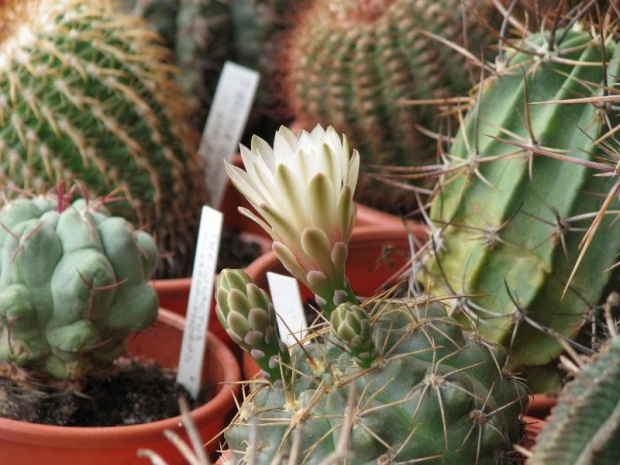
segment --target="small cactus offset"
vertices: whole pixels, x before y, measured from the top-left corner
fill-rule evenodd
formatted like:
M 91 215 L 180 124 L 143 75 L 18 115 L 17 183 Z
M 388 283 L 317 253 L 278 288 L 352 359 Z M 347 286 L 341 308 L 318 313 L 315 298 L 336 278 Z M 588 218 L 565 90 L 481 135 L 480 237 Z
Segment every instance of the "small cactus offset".
M 116 13 L 110 1 L 90 2 L 75 0 L 8 0 L 0 11 L 1 34 L 0 57 L 0 182 L 41 192 L 62 181 L 71 182 L 77 178 L 98 196 L 118 188 L 128 201 L 114 206 L 112 210 L 154 231 L 161 250 L 172 253 L 172 257 L 162 263 L 160 276 L 184 276 L 190 272 L 200 206 L 206 201 L 202 163 L 196 154 L 197 136 L 189 126 L 180 92 L 171 80 L 172 67 L 164 62 L 168 52 L 158 44 L 158 39 L 136 18 Z
M 0 363 L 10 363 L 40 375 L 72 380 L 109 369 L 113 361 L 124 353 L 127 336 L 148 326 L 157 317 L 158 301 L 155 292 L 148 282 L 158 262 L 158 252 L 152 237 L 143 232 L 134 230 L 133 226 L 123 218 L 111 216 L 101 200 L 78 200 L 72 203 L 63 195 L 17 199 L 6 203 L 0 212 L 0 247 L 2 259 L 0 263 Z
M 458 95 L 471 87 L 469 67 L 465 57 L 442 40 L 462 46 L 470 44 L 476 47 L 475 55 L 479 57 L 483 49 L 489 59 L 492 52 L 486 48 L 494 39 L 485 28 L 484 21 L 495 23 L 502 18 L 490 1 L 434 0 L 364 0 L 353 2 L 346 0 L 314 0 L 303 14 L 299 15 L 299 23 L 287 33 L 287 45 L 282 51 L 282 101 L 290 107 L 291 114 L 307 124 L 329 124 L 348 135 L 366 163 L 403 166 L 420 165 L 433 159 L 436 153 L 434 141 L 416 129 L 416 124 L 436 130 L 438 126 L 433 108 L 407 105 L 402 101 L 441 99 Z M 393 188 L 380 187 L 368 192 L 360 192 L 364 200 L 370 202 L 381 192 L 385 198 L 394 200 L 397 196 Z
M 535 322 L 567 337 L 574 337 L 584 322 L 584 317 L 601 299 L 620 248 L 620 224 L 614 217 L 620 206 L 615 196 L 608 192 L 615 182 L 613 178 L 597 176 L 595 160 L 616 144 L 612 129 L 617 122 L 612 110 L 602 102 L 607 90 L 616 87 L 620 73 L 620 46 L 608 36 L 605 41 L 586 32 L 558 30 L 530 35 L 513 50 L 508 45 L 495 73 L 483 83 L 479 99 L 467 115 L 457 137 L 445 157 L 444 173 L 430 212 L 433 239 L 420 277 L 436 295 L 454 294 L 454 307 L 479 322 L 481 331 L 492 340 L 511 347 L 511 367 L 525 367 L 553 383 L 540 368 L 553 361 L 563 350 L 554 338 L 542 334 L 526 322 Z M 591 224 L 598 225 L 598 232 L 587 231 Z M 546 389 L 554 386 L 530 386 L 534 389 Z
M 620 336 L 614 335 L 601 350 L 574 373 L 574 378 L 562 389 L 556 405 L 547 419 L 547 425 L 537 438 L 537 442 L 527 463 L 531 465 L 617 465 L 620 459 Z
M 275 457 L 295 457 L 292 463 L 316 464 L 343 451 L 336 449 L 341 437 L 349 437 L 342 459 L 359 464 L 390 463 L 485 464 L 510 463 L 512 446 L 520 437 L 519 417 L 527 402 L 527 394 L 523 385 L 505 370 L 507 352 L 499 346 L 488 343 L 476 334 L 463 331 L 460 324 L 448 317 L 442 305 L 399 300 L 385 300 L 358 307 L 344 302 L 332 315 L 331 324 L 321 328 L 313 327 L 313 334 L 302 347 L 293 347 L 290 364 L 281 364 L 281 371 L 288 371 L 289 381 L 278 385 L 256 384 L 224 435 L 232 453 L 232 463 L 249 463 L 251 456 L 256 463 L 273 463 Z M 339 316 L 342 312 L 349 321 L 366 319 L 368 323 L 346 325 Z

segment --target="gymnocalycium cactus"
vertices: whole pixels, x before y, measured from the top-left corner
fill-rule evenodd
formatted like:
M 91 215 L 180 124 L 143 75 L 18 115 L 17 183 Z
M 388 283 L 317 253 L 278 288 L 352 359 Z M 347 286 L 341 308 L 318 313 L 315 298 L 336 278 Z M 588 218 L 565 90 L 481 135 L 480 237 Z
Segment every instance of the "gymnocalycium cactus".
M 620 248 L 620 225 L 612 214 L 598 215 L 599 210 L 618 211 L 620 205 L 614 196 L 605 196 L 613 182 L 612 178 L 597 176 L 588 164 L 605 153 L 605 147 L 615 145 L 612 129 L 617 123 L 613 111 L 603 101 L 607 90 L 616 86 L 620 75 L 620 46 L 610 37 L 606 37 L 604 52 L 601 37 L 584 32 L 559 30 L 529 35 L 517 44 L 518 50 L 505 49 L 505 60 L 483 84 L 480 98 L 469 112 L 444 161 L 443 176 L 430 212 L 434 241 L 423 267 L 422 279 L 436 295 L 453 294 L 455 307 L 480 322 L 480 329 L 486 337 L 511 347 L 510 367 L 523 367 L 533 389 L 549 389 L 555 382 L 544 369 L 563 350 L 557 341 L 524 322 L 527 318 L 568 337 L 573 337 L 585 321 L 584 317 L 601 299 Z M 584 234 L 594 219 L 601 221 L 596 235 Z M 580 258 L 582 240 L 589 244 L 587 253 Z M 533 156 L 537 152 L 546 153 L 551 157 Z M 574 159 L 575 164 L 556 158 Z
M 358 149 L 364 162 L 385 166 L 403 166 L 420 165 L 433 159 L 436 153 L 434 141 L 416 129 L 416 124 L 435 130 L 439 127 L 436 117 L 439 112 L 432 106 L 425 107 L 402 104 L 407 100 L 434 100 L 457 96 L 472 85 L 466 57 L 442 41 L 449 41 L 462 47 L 475 44 L 477 57 L 484 49 L 488 59 L 491 52 L 488 47 L 495 38 L 485 29 L 483 22 L 496 23 L 502 19 L 491 1 L 448 0 L 434 1 L 404 0 L 313 0 L 305 12 L 299 15 L 299 23 L 287 33 L 286 47 L 282 49 L 282 101 L 289 107 L 292 115 L 308 124 L 331 124 L 339 131 L 347 134 Z M 367 182 L 359 185 L 365 203 L 376 202 L 380 194 L 385 199 L 382 208 L 389 208 L 386 204 L 404 197 L 390 186 L 375 185 L 364 193 Z
M 11 363 L 36 373 L 62 379 L 75 379 L 110 368 L 113 361 L 125 352 L 126 336 L 147 326 L 157 317 L 158 301 L 155 290 L 147 283 L 157 265 L 158 253 L 154 240 L 146 233 L 134 230 L 133 226 L 123 218 L 111 216 L 100 200 L 78 200 L 69 204 L 68 197 L 62 195 L 16 199 L 6 203 L 0 212 L 0 248 L 2 252 L 0 266 L 0 363 Z
M 128 201 L 112 206 L 114 213 L 124 216 L 154 232 L 160 249 L 174 254 L 160 263 L 159 276 L 187 276 L 191 269 L 200 208 L 206 202 L 203 167 L 196 151 L 198 137 L 190 127 L 181 93 L 171 78 L 173 68 L 164 61 L 168 53 L 138 18 L 116 13 L 112 1 L 56 0 L 6 0 L 0 11 L 0 182 L 41 193 L 63 181 L 70 185 L 76 178 L 97 196 L 118 189 Z
M 331 325 L 313 329 L 312 337 L 291 351 L 290 363 L 273 364 L 285 375 L 272 385 L 256 384 L 224 435 L 232 453 L 232 463 L 245 463 L 252 456 L 256 463 L 272 463 L 273 457 L 295 457 L 294 463 L 318 464 L 327 457 L 340 452 L 336 446 L 343 435 L 349 438 L 344 458 L 359 464 L 384 463 L 404 463 L 426 460 L 430 463 L 445 464 L 465 463 L 478 464 L 510 463 L 512 444 L 518 441 L 520 432 L 519 416 L 528 402 L 525 387 L 504 369 L 507 357 L 506 350 L 462 329 L 461 325 L 447 315 L 442 305 L 404 300 L 386 300 L 360 307 L 344 302 L 332 314 Z M 345 323 L 356 319 L 367 320 L 359 325 Z M 352 389 L 354 398 L 348 398 Z
M 512 444 L 518 440 L 520 431 L 519 416 L 527 403 L 525 387 L 504 369 L 508 352 L 474 333 L 468 333 L 437 303 L 407 299 L 374 299 L 360 306 L 343 272 L 349 236 L 337 227 L 352 225 L 356 215 L 351 200 L 357 174 L 357 154 L 350 160 L 346 137 L 342 141 L 331 127 L 326 131 L 318 127 L 311 133 L 294 134 L 283 128 L 278 132 L 273 149 L 260 139 L 254 139 L 252 150 L 242 150 L 247 171 L 232 170 L 230 176 L 266 220 L 255 219 L 276 238 L 274 248 L 290 272 L 313 290 L 328 322 L 313 325 L 310 335 L 288 353 L 274 330 L 275 315 L 268 297 L 242 271 L 224 270 L 217 289 L 218 318 L 231 337 L 255 359 L 268 382 L 258 381 L 225 434 L 234 463 L 280 463 L 283 456 L 291 463 L 318 464 L 329 457 L 361 464 L 429 461 L 440 464 L 469 463 L 508 463 Z

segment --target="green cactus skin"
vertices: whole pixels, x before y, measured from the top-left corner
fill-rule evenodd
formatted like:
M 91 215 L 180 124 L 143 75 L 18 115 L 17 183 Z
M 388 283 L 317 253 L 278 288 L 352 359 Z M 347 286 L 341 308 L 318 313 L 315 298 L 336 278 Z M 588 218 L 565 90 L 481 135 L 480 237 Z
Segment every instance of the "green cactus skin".
M 74 379 L 109 368 L 114 360 L 124 353 L 126 336 L 147 327 L 157 317 L 158 301 L 155 290 L 147 283 L 157 264 L 158 252 L 152 237 L 141 231 L 135 231 L 132 225 L 123 218 L 111 216 L 99 201 L 78 200 L 68 206 L 52 196 L 28 199 L 17 199 L 6 204 L 0 212 L 0 251 L 0 361 L 27 368 L 33 372 L 62 379 Z
M 620 459 L 620 337 L 614 336 L 602 350 L 575 375 L 575 379 L 568 383 L 562 390 L 557 403 L 547 421 L 547 425 L 541 432 L 527 464 L 533 465 L 617 465 Z
M 545 157 L 533 157 L 532 153 L 496 139 L 501 138 L 520 144 L 531 143 L 525 114 L 527 105 L 537 146 L 584 160 L 593 160 L 602 153 L 594 142 L 604 131 L 602 114 L 591 104 L 553 104 L 525 105 L 526 88 L 530 103 L 602 95 L 602 84 L 614 86 L 620 72 L 620 47 L 610 39 L 607 44 L 607 81 L 603 80 L 603 66 L 559 64 L 553 55 L 535 63 L 527 53 L 507 54 L 512 71 L 491 77 L 484 85 L 480 103 L 470 112 L 450 151 L 446 169 L 450 171 L 432 205 L 430 216 L 435 226 L 433 233 L 437 254 L 429 254 L 423 279 L 436 295 L 480 295 L 484 297 L 455 299 L 457 307 L 481 322 L 480 329 L 489 339 L 512 347 L 510 367 L 533 370 L 528 379 L 531 389 L 540 390 L 556 387 L 536 385 L 534 372 L 557 357 L 562 349 L 554 338 L 543 334 L 522 320 L 525 316 L 565 336 L 574 337 L 589 309 L 599 303 L 620 247 L 620 224 L 610 215 L 603 221 L 566 293 L 562 295 L 579 253 L 580 242 L 609 189 L 610 178 L 595 176 L 596 172 L 575 164 Z M 600 39 L 591 39 L 587 33 L 571 31 L 558 49 L 560 58 L 581 63 L 602 63 Z M 535 34 L 521 45 L 528 50 L 538 47 L 544 51 L 543 36 Z M 617 211 L 620 206 L 615 199 L 608 211 Z
M 282 54 L 282 101 L 290 107 L 291 113 L 310 127 L 317 123 L 333 125 L 339 132 L 346 133 L 366 163 L 407 166 L 419 165 L 432 159 L 436 153 L 434 141 L 416 130 L 416 123 L 436 130 L 435 108 L 403 105 L 400 100 L 439 99 L 457 95 L 471 87 L 470 76 L 465 58 L 459 53 L 438 41 L 419 32 L 420 28 L 463 46 L 463 36 L 477 47 L 487 47 L 492 39 L 475 15 L 493 22 L 498 14 L 487 0 L 474 2 L 455 0 L 428 1 L 424 0 L 387 0 L 351 2 L 347 0 L 315 0 L 300 17 L 300 23 L 288 33 L 288 44 Z M 377 188 L 365 194 L 362 184 L 358 193 L 365 199 L 378 196 Z M 389 199 L 394 199 L 398 191 L 384 188 L 378 190 Z M 463 24 L 468 24 L 464 35 Z M 463 10 L 469 13 L 463 19 Z
M 464 332 L 460 324 L 447 316 L 443 305 L 425 303 L 418 308 L 408 301 L 383 301 L 376 305 L 370 315 L 376 356 L 370 368 L 361 369 L 339 343 L 330 343 L 328 327 L 315 334 L 323 341 L 305 345 L 304 350 L 313 357 L 312 364 L 298 346 L 292 352 L 293 378 L 289 387 L 280 388 L 264 383 L 257 384 L 224 435 L 232 452 L 232 463 L 249 463 L 251 455 L 257 463 L 271 463 L 275 456 L 288 457 L 295 440 L 301 440 L 296 463 L 317 464 L 333 452 L 341 434 L 351 385 L 355 387 L 353 422 L 348 447 L 352 455 L 347 463 L 361 464 L 422 462 L 432 464 L 485 464 L 508 463 L 512 444 L 518 440 L 520 429 L 519 415 L 527 403 L 526 389 L 503 369 L 508 355 L 503 348 L 486 342 L 475 334 Z
M 171 79 L 171 67 L 161 60 L 168 54 L 138 19 L 114 12 L 108 2 L 83 2 L 72 0 L 55 3 L 50 0 L 12 0 L 6 4 L 0 15 L 4 25 L 0 50 L 0 182 L 43 193 L 61 181 L 69 183 L 78 178 L 95 195 L 105 195 L 117 188 L 128 200 L 113 206 L 113 211 L 153 231 L 161 250 L 172 253 L 171 258 L 162 262 L 159 276 L 187 276 L 191 268 L 200 207 L 206 201 L 203 168 L 195 151 L 197 138 L 187 121 L 183 100 Z

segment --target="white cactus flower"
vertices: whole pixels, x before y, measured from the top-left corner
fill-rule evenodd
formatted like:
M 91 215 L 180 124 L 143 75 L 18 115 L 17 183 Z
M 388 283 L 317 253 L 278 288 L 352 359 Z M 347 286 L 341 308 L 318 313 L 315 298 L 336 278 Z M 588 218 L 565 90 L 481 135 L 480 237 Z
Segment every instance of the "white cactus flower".
M 241 207 L 241 212 L 258 223 L 270 234 L 274 241 L 273 249 L 288 270 L 323 299 L 328 287 L 336 293 L 335 298 L 340 299 L 345 291 L 344 263 L 347 255 L 347 247 L 354 225 L 356 214 L 353 198 L 359 171 L 359 153 L 354 149 L 351 154 L 346 136 L 340 137 L 332 127 L 325 129 L 318 125 L 310 133 L 303 131 L 295 135 L 287 127 L 281 127 L 276 134 L 273 148 L 261 138 L 254 136 L 251 143 L 251 150 L 241 145 L 241 155 L 246 171 L 227 163 L 226 168 L 234 184 L 255 209 L 258 215 Z

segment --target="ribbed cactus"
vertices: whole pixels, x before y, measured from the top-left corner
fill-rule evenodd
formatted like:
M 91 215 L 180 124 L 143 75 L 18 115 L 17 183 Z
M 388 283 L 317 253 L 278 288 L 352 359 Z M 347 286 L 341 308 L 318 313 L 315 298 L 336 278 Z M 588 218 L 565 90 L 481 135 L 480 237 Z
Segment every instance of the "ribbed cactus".
M 304 346 L 292 348 L 291 362 L 280 364 L 285 383 L 257 383 L 226 432 L 225 437 L 232 454 L 232 463 L 282 463 L 274 457 L 289 457 L 289 463 L 319 464 L 328 457 L 345 459 L 337 445 L 345 438 L 346 463 L 367 464 L 382 463 L 485 464 L 510 463 L 512 444 L 519 440 L 520 430 L 519 416 L 527 403 L 526 389 L 505 369 L 507 353 L 503 348 L 487 342 L 476 334 L 463 331 L 461 325 L 447 315 L 442 305 L 399 300 L 368 303 L 364 308 L 345 302 L 332 313 L 331 324 L 312 328 L 312 336 Z
M 166 45 L 175 52 L 175 63 L 182 70 L 176 79 L 194 105 L 194 123 L 200 130 L 205 123 L 216 86 L 225 61 L 230 60 L 260 72 L 262 77 L 251 119 L 255 121 L 274 105 L 274 97 L 270 81 L 275 72 L 275 49 L 278 45 L 273 36 L 285 27 L 284 12 L 288 0 L 124 0 L 125 8 L 147 19 L 153 29 L 164 36 Z
M 518 42 L 519 51 L 505 50 L 505 62 L 483 83 L 481 96 L 469 113 L 445 159 L 444 175 L 431 209 L 434 243 L 424 265 L 423 280 L 437 295 L 453 294 L 455 307 L 481 323 L 480 330 L 492 340 L 511 346 L 511 366 L 529 367 L 534 382 L 536 367 L 550 363 L 563 350 L 554 338 L 542 334 L 524 321 L 535 321 L 565 336 L 574 337 L 589 310 L 598 303 L 609 280 L 620 246 L 620 225 L 612 213 L 620 208 L 615 196 L 606 197 L 614 179 L 599 176 L 586 165 L 616 144 L 611 128 L 616 124 L 614 111 L 599 103 L 607 88 L 616 87 L 620 73 L 620 46 L 610 38 L 606 39 L 604 54 L 600 39 L 584 32 L 559 30 L 553 36 L 556 42 L 549 44 L 552 33 L 536 34 Z M 603 207 L 610 213 L 597 217 L 602 221 L 593 237 L 583 234 Z M 578 262 L 582 240 L 592 239 L 582 260 Z M 552 156 L 534 156 L 533 151 L 541 151 Z M 583 97 L 595 99 L 590 102 L 578 101 Z M 551 387 L 531 385 L 537 390 Z M 576 163 L 556 159 L 566 157 Z
M 547 425 L 537 438 L 537 442 L 527 463 L 531 465 L 617 465 L 620 459 L 620 337 L 616 335 L 603 347 L 601 351 L 574 374 L 575 378 L 564 387 L 560 394 L 557 405 L 553 408 L 551 416 L 547 420 Z
M 290 108 L 292 114 L 310 125 L 318 123 L 332 125 L 339 131 L 346 133 L 366 163 L 409 166 L 427 162 L 435 156 L 435 141 L 416 130 L 416 124 L 435 130 L 438 126 L 435 107 L 403 105 L 401 101 L 438 99 L 458 95 L 471 87 L 470 68 L 464 55 L 437 39 L 474 47 L 477 57 L 484 51 L 488 60 L 493 53 L 487 48 L 495 39 L 483 26 L 482 20 L 493 23 L 502 18 L 489 1 L 435 0 L 388 0 L 351 2 L 347 0 L 314 0 L 300 17 L 299 24 L 291 30 L 283 54 L 282 99 Z M 359 194 L 370 202 L 381 193 L 388 199 L 396 199 L 398 191 L 386 187 Z M 424 32 L 438 35 L 432 37 Z
M 157 317 L 158 301 L 155 292 L 148 282 L 157 264 L 158 252 L 152 237 L 143 232 L 134 230 L 133 226 L 123 218 L 111 216 L 100 200 L 68 202 L 66 196 L 17 199 L 6 204 L 0 212 L 0 247 L 2 259 L 0 263 L 0 362 L 11 363 L 37 373 L 63 379 L 75 379 L 94 372 L 110 368 L 113 361 L 125 352 L 126 336 L 147 326 Z
M 187 275 L 191 266 L 200 207 L 205 201 L 204 176 L 199 158 L 195 153 L 197 138 L 187 123 L 186 109 L 179 91 L 170 79 L 171 67 L 162 61 L 167 54 L 154 37 L 137 19 L 115 13 L 109 1 L 91 2 L 76 0 L 9 0 L 0 11 L 0 139 L 0 182 L 42 192 L 60 182 L 78 179 L 99 196 L 117 189 L 129 200 L 110 207 L 115 211 L 152 230 L 162 251 L 174 254 L 162 264 L 161 275 Z

